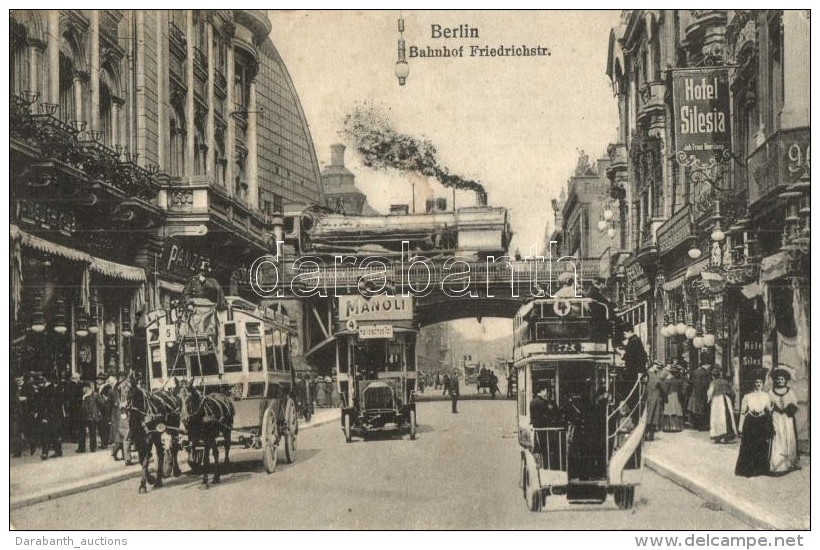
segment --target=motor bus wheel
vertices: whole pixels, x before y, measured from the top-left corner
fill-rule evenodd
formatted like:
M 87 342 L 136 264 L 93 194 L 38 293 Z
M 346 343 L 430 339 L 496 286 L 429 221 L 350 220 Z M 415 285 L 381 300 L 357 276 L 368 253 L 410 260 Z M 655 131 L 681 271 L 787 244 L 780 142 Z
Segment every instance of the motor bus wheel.
M 296 441 L 298 432 L 298 416 L 293 401 L 289 399 L 286 410 L 287 430 L 285 438 L 285 455 L 287 463 L 292 463 L 296 460 L 297 452 L 297 445 Z
M 634 502 L 634 486 L 622 486 L 620 487 L 616 487 L 614 493 L 614 500 L 619 509 L 625 510 L 632 509 Z
M 351 431 L 351 427 L 350 423 L 351 421 L 350 414 L 346 414 L 344 417 L 344 431 L 346 442 L 349 443 L 352 441 Z
M 409 417 L 409 422 L 410 426 L 409 431 L 411 441 L 416 439 L 416 415 L 415 410 L 410 410 Z
M 540 494 L 540 490 L 534 490 L 530 480 L 530 474 L 525 465 L 524 472 L 524 496 L 530 511 L 535 512 L 542 510 L 542 499 Z
M 271 406 L 266 411 L 263 421 L 262 430 L 263 441 L 262 446 L 263 456 L 262 456 L 264 468 L 268 474 L 273 473 L 277 465 L 278 455 L 276 418 Z

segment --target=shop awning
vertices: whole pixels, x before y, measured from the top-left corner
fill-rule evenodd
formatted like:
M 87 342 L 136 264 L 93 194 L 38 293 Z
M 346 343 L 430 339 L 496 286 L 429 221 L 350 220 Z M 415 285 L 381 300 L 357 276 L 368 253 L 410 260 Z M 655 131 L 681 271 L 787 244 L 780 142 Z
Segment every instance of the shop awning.
M 98 258 L 87 253 L 34 236 L 21 230 L 16 225 L 10 225 L 10 237 L 12 241 L 19 241 L 21 245 L 49 254 L 57 256 L 73 261 L 88 264 L 90 270 L 109 277 L 138 282 L 147 282 L 144 269 Z
M 667 281 L 663 285 L 663 289 L 666 291 L 671 291 L 676 289 L 683 285 L 686 279 L 689 279 L 698 275 L 706 269 L 709 264 L 709 258 L 705 258 L 691 265 L 685 270 L 685 272 Z
M 134 266 L 130 266 L 98 258 L 91 256 L 90 269 L 101 274 L 109 277 L 122 279 L 137 282 L 146 282 L 146 278 L 144 269 Z

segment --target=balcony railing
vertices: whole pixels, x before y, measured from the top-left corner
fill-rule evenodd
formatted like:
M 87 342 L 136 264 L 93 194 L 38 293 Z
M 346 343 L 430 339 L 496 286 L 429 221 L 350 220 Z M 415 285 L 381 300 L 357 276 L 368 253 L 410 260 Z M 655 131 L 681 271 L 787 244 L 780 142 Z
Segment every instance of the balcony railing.
M 810 181 L 810 128 L 796 128 L 775 133 L 748 157 L 749 197 L 749 203 L 753 204 L 775 190 L 788 185 Z
M 55 160 L 84 174 L 91 181 L 101 181 L 131 197 L 143 199 L 155 199 L 159 189 L 153 174 L 132 162 L 122 162 L 118 153 L 95 141 L 83 141 L 79 139 L 80 132 L 77 128 L 62 121 L 51 114 L 32 114 L 28 102 L 17 96 L 11 96 L 10 133 L 12 139 L 21 141 L 38 150 L 42 158 Z

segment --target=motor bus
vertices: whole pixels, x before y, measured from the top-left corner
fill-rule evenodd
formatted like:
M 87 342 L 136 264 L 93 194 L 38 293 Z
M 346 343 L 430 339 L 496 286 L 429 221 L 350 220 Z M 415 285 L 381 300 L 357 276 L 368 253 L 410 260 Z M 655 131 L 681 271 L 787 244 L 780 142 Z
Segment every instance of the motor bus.
M 415 397 L 417 386 L 416 340 L 418 329 L 413 318 L 412 298 L 386 296 L 370 298 L 353 295 L 339 297 L 336 338 L 337 386 L 342 400 L 341 425 L 346 441 L 351 442 L 354 436 L 366 439 L 380 432 L 400 432 L 415 440 L 417 427 Z
M 521 450 L 520 486 L 530 511 L 543 510 L 549 497 L 566 498 L 568 502 L 603 503 L 610 497 L 620 509 L 632 508 L 636 486 L 640 484 L 643 464 L 642 444 L 646 421 L 641 380 L 631 381 L 625 377 L 623 364 L 612 342 L 614 314 L 605 304 L 586 298 L 536 299 L 522 306 L 514 319 L 514 349 L 513 366 L 516 373 L 517 393 L 518 440 Z

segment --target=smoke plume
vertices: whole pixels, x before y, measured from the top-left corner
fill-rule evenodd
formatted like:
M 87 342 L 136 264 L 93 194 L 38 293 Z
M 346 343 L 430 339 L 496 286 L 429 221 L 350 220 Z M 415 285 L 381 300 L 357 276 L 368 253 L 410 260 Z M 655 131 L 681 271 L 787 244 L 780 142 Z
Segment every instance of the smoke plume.
M 452 173 L 438 161 L 436 147 L 427 139 L 420 139 L 397 132 L 384 112 L 373 106 L 357 106 L 352 113 L 348 114 L 345 118 L 342 134 L 352 140 L 365 166 L 377 169 L 393 169 L 417 173 L 436 178 L 444 187 L 473 191 L 486 194 L 483 186 L 478 182 Z

